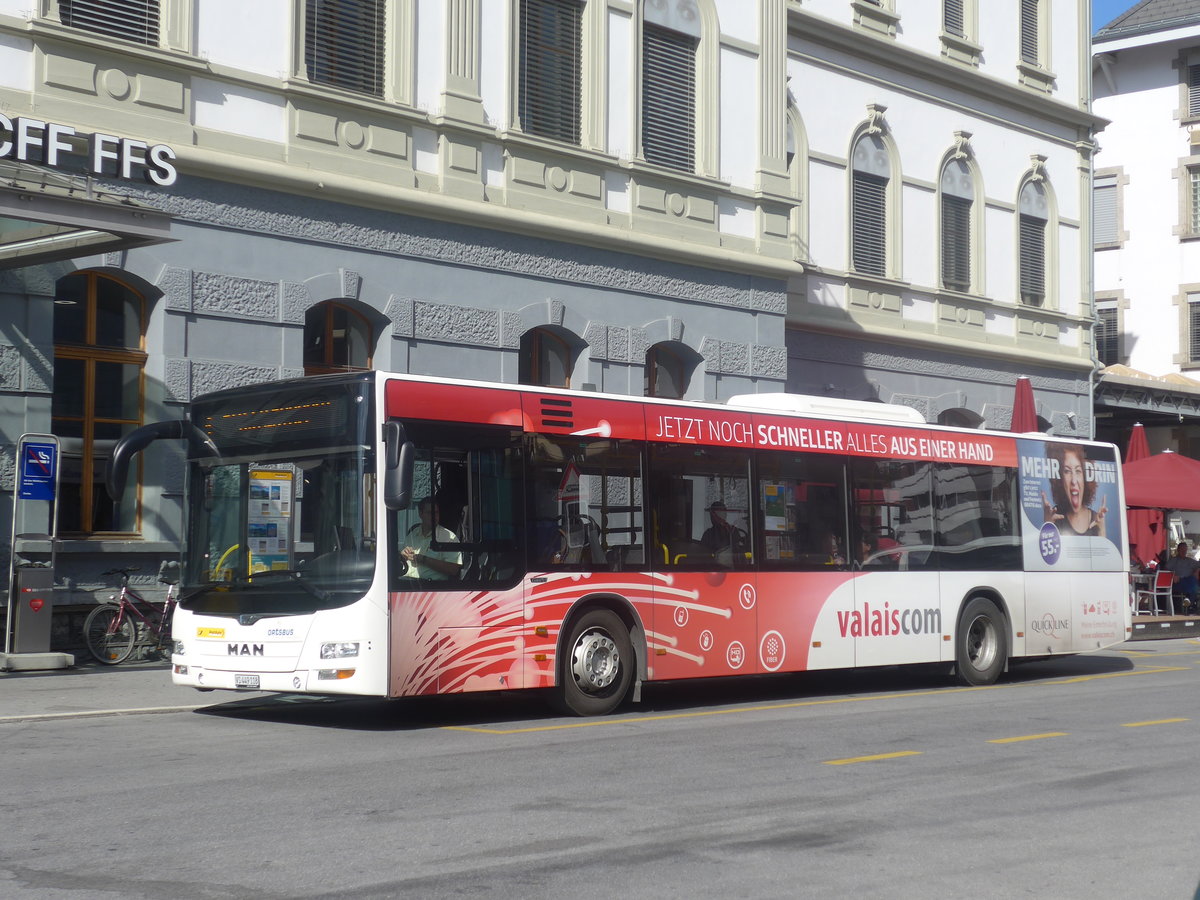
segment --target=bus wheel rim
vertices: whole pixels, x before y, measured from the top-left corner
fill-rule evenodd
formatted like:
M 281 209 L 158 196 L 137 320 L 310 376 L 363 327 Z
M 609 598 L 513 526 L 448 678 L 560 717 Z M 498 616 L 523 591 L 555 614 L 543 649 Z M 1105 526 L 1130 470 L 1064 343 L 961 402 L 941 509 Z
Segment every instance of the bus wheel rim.
M 581 636 L 576 643 L 572 657 L 572 673 L 575 683 L 585 692 L 596 693 L 608 688 L 617 678 L 620 667 L 620 657 L 616 643 L 604 632 L 591 631 Z
M 996 642 L 993 624 L 988 617 L 981 616 L 974 619 L 971 623 L 968 634 L 968 655 L 974 665 L 979 669 L 986 669 L 991 663 L 996 652 Z

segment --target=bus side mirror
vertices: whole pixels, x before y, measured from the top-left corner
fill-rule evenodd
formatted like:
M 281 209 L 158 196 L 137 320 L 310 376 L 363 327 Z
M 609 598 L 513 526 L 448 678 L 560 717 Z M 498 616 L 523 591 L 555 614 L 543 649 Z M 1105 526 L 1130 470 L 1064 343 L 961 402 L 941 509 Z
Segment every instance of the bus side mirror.
M 383 427 L 385 459 L 384 502 L 387 509 L 398 510 L 407 508 L 411 501 L 415 449 L 413 443 L 407 440 L 405 430 L 402 424 L 396 421 L 387 421 Z
M 110 498 L 118 502 L 123 495 L 132 457 L 155 441 L 166 439 L 185 439 L 189 442 L 190 458 L 205 455 L 220 457 L 215 445 L 207 435 L 187 420 L 173 420 L 145 425 L 123 436 L 116 444 L 106 467 L 105 484 Z

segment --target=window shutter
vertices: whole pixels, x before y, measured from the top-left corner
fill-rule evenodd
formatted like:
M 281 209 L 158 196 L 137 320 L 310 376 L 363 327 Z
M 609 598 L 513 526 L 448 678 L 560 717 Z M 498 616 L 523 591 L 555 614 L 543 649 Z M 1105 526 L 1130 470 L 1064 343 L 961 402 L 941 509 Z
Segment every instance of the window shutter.
M 522 0 L 520 12 L 521 43 L 519 117 L 521 128 L 527 133 L 578 144 L 580 139 L 580 84 L 581 8 L 578 0 Z
M 943 194 L 941 222 L 942 279 L 944 287 L 955 291 L 966 292 L 970 290 L 971 256 L 971 235 L 970 222 L 972 202 L 965 198 Z
M 690 172 L 694 171 L 695 83 L 695 56 L 697 43 L 694 38 L 643 22 L 642 107 L 641 139 L 643 156 L 647 161 L 678 170 Z
M 1189 170 L 1190 196 L 1190 209 L 1189 214 L 1190 234 L 1200 234 L 1200 169 L 1194 168 Z
M 965 37 L 964 20 L 964 0 L 944 0 L 943 7 L 943 28 L 947 33 L 961 37 Z
M 862 273 L 878 275 L 886 275 L 886 201 L 887 179 L 861 172 L 854 172 L 852 195 L 852 261 L 855 270 Z
M 147 45 L 157 46 L 159 42 L 159 0 L 60 0 L 60 17 L 63 25 Z
M 1200 65 L 1189 65 L 1188 70 L 1189 79 L 1188 84 L 1189 112 L 1189 117 L 1200 117 Z
M 1045 301 L 1045 242 L 1046 220 L 1022 214 L 1019 221 L 1020 287 L 1021 301 L 1030 305 L 1039 306 Z
M 1189 293 L 1187 297 L 1188 307 L 1188 358 L 1191 363 L 1200 362 L 1200 293 Z
M 352 91 L 377 96 L 382 96 L 384 45 L 384 0 L 306 0 L 305 59 L 309 80 L 315 83 L 326 84 Z
M 1097 356 L 1102 365 L 1113 365 L 1119 362 L 1117 320 L 1117 310 L 1115 305 L 1111 305 L 1097 308 L 1097 323 L 1095 333 L 1095 343 Z
M 1022 61 L 1034 65 L 1040 65 L 1039 42 L 1039 12 L 1040 0 L 1021 0 L 1020 11 L 1020 49 Z
M 1093 199 L 1094 242 L 1097 246 L 1115 244 L 1120 240 L 1117 215 L 1117 191 L 1116 176 L 1096 177 L 1094 182 Z

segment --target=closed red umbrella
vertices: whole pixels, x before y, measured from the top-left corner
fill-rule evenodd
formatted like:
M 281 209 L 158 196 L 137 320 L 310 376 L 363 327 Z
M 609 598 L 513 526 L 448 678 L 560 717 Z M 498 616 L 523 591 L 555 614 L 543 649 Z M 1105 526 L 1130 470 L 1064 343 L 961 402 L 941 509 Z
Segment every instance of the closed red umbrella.
M 1009 431 L 1017 433 L 1035 432 L 1039 430 L 1038 425 L 1036 407 L 1032 386 L 1028 376 L 1019 376 L 1016 383 L 1013 409 Z
M 1136 423 L 1132 426 L 1125 456 L 1123 462 L 1127 463 L 1150 457 L 1150 452 L 1144 427 L 1141 423 Z
M 1162 526 L 1163 514 L 1160 509 L 1129 508 L 1126 513 L 1131 555 L 1144 565 L 1157 557 L 1165 547 L 1165 537 Z M 1129 463 L 1149 458 L 1150 453 L 1144 427 L 1141 423 L 1136 423 L 1132 427 L 1125 455 L 1124 462 Z

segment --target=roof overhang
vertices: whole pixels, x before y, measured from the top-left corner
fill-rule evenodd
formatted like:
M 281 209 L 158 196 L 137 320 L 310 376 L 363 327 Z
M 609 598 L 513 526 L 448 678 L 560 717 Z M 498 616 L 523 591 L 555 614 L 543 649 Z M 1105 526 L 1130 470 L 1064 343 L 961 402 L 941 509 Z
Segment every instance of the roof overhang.
M 123 250 L 170 241 L 170 216 L 112 191 L 92 177 L 66 174 L 32 165 L 0 161 L 0 270 Z
M 1094 405 L 1097 415 L 1135 419 L 1147 424 L 1176 424 L 1190 420 L 1200 420 L 1200 383 L 1183 376 L 1154 376 L 1121 367 L 1109 367 L 1117 371 L 1102 371 L 1095 384 Z

